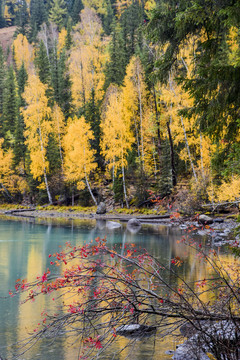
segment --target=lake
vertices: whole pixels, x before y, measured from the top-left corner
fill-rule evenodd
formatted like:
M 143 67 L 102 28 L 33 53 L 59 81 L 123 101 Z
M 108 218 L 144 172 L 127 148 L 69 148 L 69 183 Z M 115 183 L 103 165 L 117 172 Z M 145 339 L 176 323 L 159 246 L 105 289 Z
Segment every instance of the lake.
M 176 255 L 185 260 L 180 271 L 187 281 L 192 282 L 199 278 L 204 278 L 207 271 L 204 264 L 199 262 L 191 250 L 179 242 L 183 233 L 179 228 L 157 225 L 143 225 L 140 231 L 135 234 L 128 231 L 124 223 L 121 228 L 111 230 L 106 227 L 106 222 L 98 220 L 73 220 L 57 222 L 57 220 L 44 221 L 38 220 L 2 218 L 0 222 L 0 276 L 1 280 L 0 287 L 1 304 L 0 309 L 0 354 L 3 358 L 10 360 L 15 347 L 13 344 L 25 338 L 36 326 L 44 309 L 53 307 L 54 303 L 46 296 L 37 303 L 29 303 L 19 306 L 24 298 L 22 294 L 12 298 L 8 298 L 8 291 L 14 289 L 16 278 L 26 278 L 31 281 L 37 276 L 42 274 L 50 264 L 49 255 L 59 250 L 59 246 L 64 246 L 65 242 L 70 242 L 74 245 L 80 245 L 98 237 L 107 237 L 107 243 L 111 246 L 115 244 L 132 243 L 145 248 L 153 255 L 166 265 L 172 267 L 171 261 Z M 65 360 L 73 360 L 78 359 L 78 344 L 74 344 L 66 337 L 61 337 L 54 343 L 50 340 L 40 342 L 28 353 L 23 355 L 21 359 L 30 360 L 34 359 Z M 165 354 L 166 350 L 174 349 L 176 344 L 171 340 L 157 341 L 154 337 L 143 341 L 138 341 L 130 355 L 132 360 L 160 359 L 164 360 L 171 359 L 170 355 Z M 125 338 L 119 336 L 114 349 L 105 354 L 104 359 L 112 359 L 112 353 L 124 348 L 127 342 Z M 115 360 L 125 359 L 128 354 L 127 350 L 115 356 Z

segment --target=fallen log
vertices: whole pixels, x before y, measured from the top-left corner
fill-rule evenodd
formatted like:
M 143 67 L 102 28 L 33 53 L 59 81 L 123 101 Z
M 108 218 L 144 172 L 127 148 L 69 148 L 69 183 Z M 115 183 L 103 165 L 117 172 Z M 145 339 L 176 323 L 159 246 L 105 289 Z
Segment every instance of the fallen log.
M 4 214 L 8 215 L 6 214 L 10 215 L 15 213 L 31 211 L 35 211 L 36 209 L 36 207 L 32 208 L 24 209 L 18 209 L 8 210 L 4 212 Z

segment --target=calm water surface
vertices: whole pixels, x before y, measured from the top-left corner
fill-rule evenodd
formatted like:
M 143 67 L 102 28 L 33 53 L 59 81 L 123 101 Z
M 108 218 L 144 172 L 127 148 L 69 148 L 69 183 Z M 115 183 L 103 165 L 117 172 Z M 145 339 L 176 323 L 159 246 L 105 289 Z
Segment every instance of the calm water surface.
M 134 243 L 145 248 L 162 262 L 170 267 L 172 258 L 179 256 L 185 260 L 181 270 L 183 276 L 190 281 L 205 277 L 206 271 L 204 265 L 199 263 L 193 253 L 182 244 L 178 242 L 182 234 L 181 230 L 161 225 L 144 225 L 137 234 L 131 234 L 123 223 L 122 228 L 108 230 L 104 221 L 86 220 L 71 221 L 58 224 L 54 221 L 42 223 L 38 220 L 32 222 L 26 219 L 21 221 L 9 219 L 0 220 L 0 325 L 0 355 L 9 360 L 12 359 L 12 352 L 14 348 L 14 343 L 26 337 L 28 332 L 32 331 L 40 319 L 41 313 L 44 309 L 50 308 L 54 305 L 50 297 L 46 297 L 35 303 L 28 303 L 22 306 L 19 305 L 23 299 L 23 294 L 13 298 L 4 299 L 10 289 L 14 289 L 16 279 L 23 278 L 30 280 L 41 274 L 50 264 L 49 254 L 58 251 L 59 247 L 70 241 L 74 246 L 89 242 L 97 237 L 107 237 L 108 244 Z M 66 338 L 62 337 L 52 344 L 46 341 L 39 342 L 28 354 L 24 354 L 21 359 L 30 360 L 36 359 L 45 360 L 74 360 L 78 358 L 77 344 L 73 344 Z M 172 357 L 165 354 L 165 350 L 174 349 L 175 345 L 172 340 L 161 342 L 151 338 L 144 342 L 138 341 L 130 356 L 132 360 L 139 360 L 156 359 L 166 360 Z M 119 337 L 115 350 L 124 348 L 127 342 L 125 338 Z M 113 358 L 116 360 L 122 360 L 126 358 L 127 350 Z M 112 359 L 110 352 L 103 359 Z

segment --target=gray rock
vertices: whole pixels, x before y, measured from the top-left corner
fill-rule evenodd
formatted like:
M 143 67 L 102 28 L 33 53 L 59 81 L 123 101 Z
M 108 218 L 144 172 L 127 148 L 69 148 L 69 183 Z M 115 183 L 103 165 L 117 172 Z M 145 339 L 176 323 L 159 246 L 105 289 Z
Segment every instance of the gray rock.
M 104 202 L 100 202 L 97 207 L 96 215 L 97 214 L 105 214 L 106 212 L 106 204 Z
M 132 338 L 136 338 L 147 337 L 152 335 L 156 333 L 157 329 L 155 326 L 142 325 L 138 324 L 131 324 L 127 325 L 122 325 L 116 329 L 116 334 L 127 337 Z
M 137 218 L 133 218 L 129 220 L 127 224 L 128 227 L 138 227 L 140 226 L 141 228 L 141 224 L 140 220 L 136 219 Z
M 122 226 L 119 222 L 109 221 L 106 222 L 106 227 L 109 229 L 113 229 L 118 228 Z
M 174 360 L 209 360 L 209 357 L 204 353 L 202 349 L 201 349 L 196 345 L 197 339 L 196 335 L 191 338 L 178 346 L 172 358 Z
M 216 345 L 219 341 L 225 343 L 226 341 L 235 348 L 238 342 L 239 334 L 238 326 L 230 321 L 224 320 L 222 321 L 218 321 L 211 323 L 207 321 L 201 323 L 201 326 L 203 335 L 197 332 L 191 337 L 182 344 L 178 345 L 176 350 L 172 359 L 175 360 L 208 360 L 209 358 L 206 354 L 206 352 L 211 352 L 211 348 L 213 339 L 216 338 Z M 224 354 L 221 358 L 222 360 L 226 358 Z M 184 327 L 182 331 L 187 331 Z M 191 324 L 188 328 L 191 329 Z
M 204 225 L 211 224 L 213 223 L 213 219 L 210 217 L 206 215 L 202 214 L 199 216 L 198 222 L 199 220 L 199 224 L 200 223 Z
M 213 219 L 213 222 L 216 223 L 223 223 L 224 221 L 224 219 L 222 218 L 217 218 Z

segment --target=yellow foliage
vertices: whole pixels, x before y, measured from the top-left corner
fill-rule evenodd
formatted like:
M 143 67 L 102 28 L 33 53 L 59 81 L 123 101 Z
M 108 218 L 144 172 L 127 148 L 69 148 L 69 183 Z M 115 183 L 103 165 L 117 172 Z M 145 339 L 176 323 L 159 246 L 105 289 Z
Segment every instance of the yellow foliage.
M 123 105 L 123 96 L 121 91 L 116 87 L 112 86 L 108 89 L 108 93 L 106 95 L 105 105 L 105 109 L 102 116 L 102 124 L 101 122 L 102 134 L 103 134 L 101 144 L 102 153 L 108 165 L 109 170 L 114 167 L 114 172 L 116 173 L 118 169 L 122 169 L 122 167 L 127 167 L 127 155 L 129 150 L 130 150 L 135 139 L 132 133 L 130 120 L 128 116 L 123 116 L 125 115 Z
M 64 116 L 62 111 L 60 107 L 56 104 L 55 104 L 53 108 L 52 115 L 53 125 L 53 129 L 58 138 L 64 133 L 65 129 Z
M 102 99 L 103 95 L 103 87 L 105 79 L 103 70 L 107 59 L 105 54 L 106 44 L 102 36 L 102 32 L 103 32 L 101 23 L 95 11 L 91 9 L 84 9 L 81 13 L 81 23 L 77 25 L 73 39 L 75 45 L 71 51 L 69 68 L 72 85 L 73 104 L 78 108 L 84 106 L 86 102 L 88 102 L 93 90 L 95 95 L 95 99 L 98 100 Z
M 154 118 L 150 102 L 148 102 L 149 94 L 144 79 L 144 72 L 139 57 L 133 56 L 126 70 L 126 75 L 124 79 L 124 86 L 122 87 L 123 109 L 125 119 L 130 122 L 135 130 L 135 135 L 137 142 L 139 160 L 142 164 L 145 171 L 150 172 L 152 164 L 154 147 L 152 140 L 154 135 Z
M 13 155 L 12 150 L 4 151 L 3 148 L 4 139 L 2 138 L 0 138 L 0 183 L 4 185 L 4 186 L 8 188 L 9 186 L 9 182 L 11 175 L 12 177 L 13 172 L 11 168 L 12 164 Z
M 65 177 L 67 181 L 72 181 L 77 182 L 78 189 L 82 189 L 85 187 L 85 183 L 83 182 L 92 171 L 96 169 L 97 165 L 94 160 L 94 151 L 95 150 L 91 149 L 90 141 L 94 139 L 93 133 L 88 123 L 87 124 L 83 116 L 79 119 L 75 116 L 73 120 L 69 120 L 69 123 L 67 129 L 66 134 L 63 139 L 63 146 L 65 153 Z
M 96 13 L 103 15 L 107 15 L 107 5 L 106 0 L 83 0 L 83 2 L 84 8 L 88 8 L 93 9 L 97 12 Z
M 239 176 L 235 176 L 229 181 L 224 181 L 220 187 L 218 187 L 216 196 L 218 201 L 235 201 L 235 200 L 240 198 L 240 178 Z
M 28 73 L 32 65 L 33 59 L 33 52 L 32 48 L 27 39 L 26 36 L 22 35 L 23 34 L 18 34 L 17 38 L 15 39 L 13 43 L 14 53 L 14 59 L 16 63 L 17 69 L 19 70 L 22 64 L 23 62 Z
M 63 27 L 58 36 L 58 52 L 59 54 L 64 47 L 66 42 L 67 33 L 67 30 L 64 28 Z
M 239 29 L 236 27 L 232 26 L 229 31 L 227 44 L 229 48 L 228 55 L 229 64 L 235 66 L 239 63 L 240 58 L 239 37 Z
M 40 178 L 48 169 L 48 163 L 46 159 L 46 151 L 49 135 L 52 131 L 52 124 L 50 120 L 51 110 L 48 106 L 48 100 L 45 93 L 47 86 L 41 83 L 40 79 L 35 75 L 31 75 L 29 78 L 28 84 L 25 89 L 23 96 L 27 104 L 26 108 L 21 111 L 23 115 L 26 128 L 25 134 L 26 138 L 26 143 L 29 149 L 31 162 L 30 167 L 31 172 L 34 178 Z

